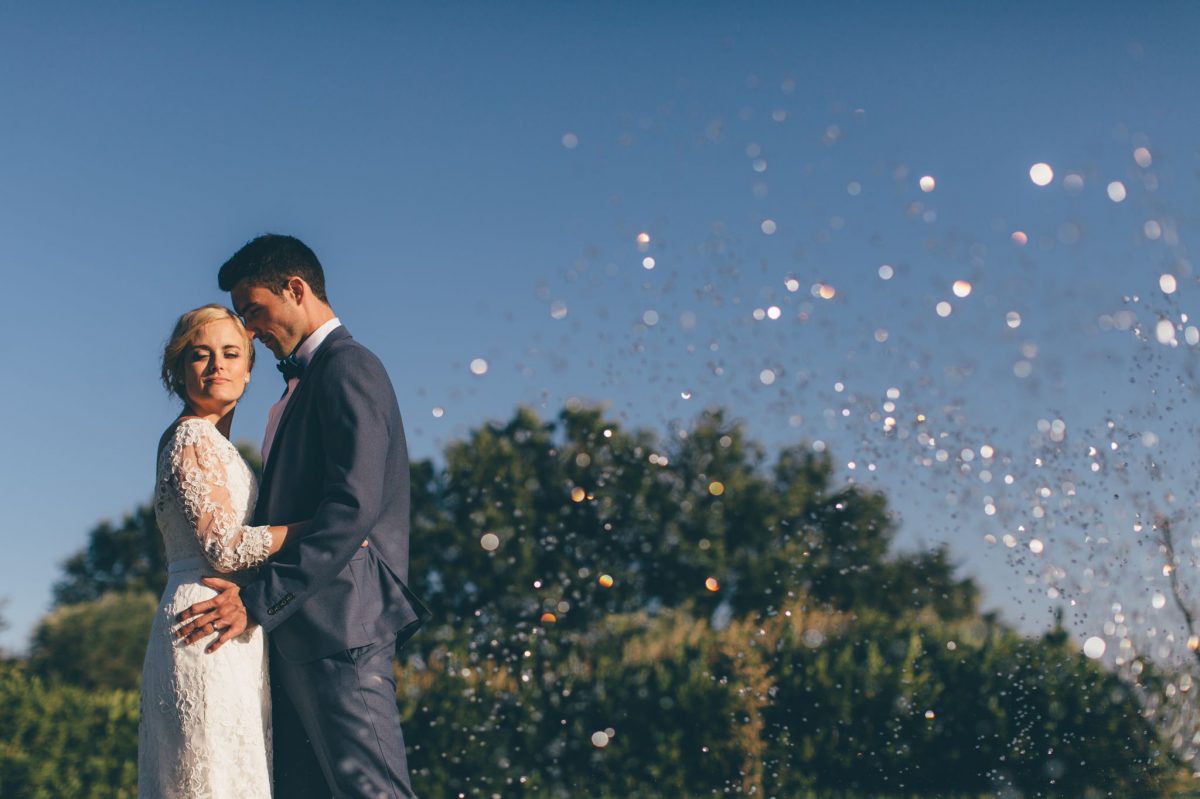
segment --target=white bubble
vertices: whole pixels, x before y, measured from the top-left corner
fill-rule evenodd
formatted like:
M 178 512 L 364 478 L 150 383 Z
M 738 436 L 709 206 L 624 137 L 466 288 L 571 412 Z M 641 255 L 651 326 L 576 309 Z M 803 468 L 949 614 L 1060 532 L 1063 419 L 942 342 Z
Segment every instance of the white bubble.
M 1106 642 L 1101 638 L 1093 635 L 1086 640 L 1083 647 L 1083 651 L 1086 656 L 1091 659 L 1098 659 L 1102 657 L 1106 650 Z
M 1190 324 L 1185 330 L 1185 341 L 1190 346 L 1195 346 L 1200 343 L 1200 329 Z
M 878 273 L 880 278 L 886 281 L 891 279 L 894 275 L 894 269 L 891 265 L 886 264 L 879 266 Z
M 1148 220 L 1143 227 L 1143 232 L 1147 239 L 1156 240 L 1160 238 L 1162 234 L 1162 227 L 1160 223 L 1155 220 Z
M 643 259 L 642 264 L 643 268 L 649 271 L 654 269 L 656 265 L 656 260 L 652 257 L 648 256 Z
M 494 551 L 498 548 L 500 541 L 499 537 L 495 534 L 490 532 L 483 535 L 480 540 L 480 544 L 483 549 L 487 551 Z
M 442 418 L 444 414 L 444 409 L 439 406 L 435 406 L 431 412 L 434 418 Z
M 1177 282 L 1175 277 L 1168 273 L 1160 275 L 1159 281 L 1159 285 L 1162 292 L 1166 294 L 1171 294 L 1175 292 L 1177 288 Z
M 595 731 L 591 737 L 591 743 L 597 748 L 604 748 L 609 744 L 610 737 L 605 731 Z
M 1121 181 L 1113 181 L 1108 184 L 1107 189 L 1107 193 L 1110 200 L 1115 203 L 1119 203 L 1125 200 L 1127 195 L 1126 189 L 1124 185 Z
M 1063 187 L 1069 191 L 1077 192 L 1083 189 L 1084 184 L 1084 180 L 1082 176 L 1076 173 L 1068 173 L 1063 180 Z
M 568 314 L 568 309 L 566 303 L 560 300 L 556 300 L 551 304 L 550 315 L 554 320 L 563 320 Z
M 643 323 L 651 327 L 656 325 L 659 321 L 659 315 L 657 311 L 651 309 L 645 311 L 642 316 Z
M 766 312 L 768 318 L 772 320 L 778 320 L 781 316 L 782 311 L 779 306 L 770 306 Z
M 955 280 L 952 286 L 952 290 L 955 295 L 960 298 L 966 298 L 972 293 L 972 284 L 965 280 Z
M 764 219 L 760 226 L 762 232 L 766 235 L 772 235 L 777 231 L 777 226 L 774 220 L 770 219 Z
M 1014 329 L 1019 328 L 1022 322 L 1020 314 L 1015 311 L 1011 311 L 1006 314 L 1006 324 L 1009 328 Z
M 561 143 L 564 148 L 569 149 L 575 149 L 579 143 L 578 135 L 567 131 L 561 138 Z
M 1029 170 L 1029 175 L 1032 182 L 1039 187 L 1043 187 L 1049 185 L 1053 180 L 1054 174 L 1053 170 L 1049 164 L 1043 162 L 1039 162 L 1031 166 Z
M 945 301 L 941 301 L 936 305 L 935 309 L 938 316 L 945 318 L 952 314 L 952 307 L 950 303 Z
M 922 192 L 928 193 L 933 191 L 936 186 L 936 179 L 932 176 L 927 175 L 921 177 L 919 180 L 919 186 Z
M 801 285 L 797 279 L 793 278 L 787 278 L 785 281 L 785 288 L 790 292 L 794 292 L 798 291 Z
M 776 379 L 776 373 L 770 369 L 765 369 L 760 372 L 759 379 L 765 385 L 772 385 Z
M 1041 554 L 1044 550 L 1044 543 L 1039 539 L 1034 539 L 1030 540 L 1028 547 L 1033 554 Z
M 1168 345 L 1175 341 L 1175 325 L 1170 319 L 1161 319 L 1157 322 L 1155 330 L 1157 339 L 1160 344 Z
M 1153 595 L 1151 603 L 1153 608 L 1158 609 L 1162 609 L 1166 603 L 1166 597 L 1161 592 L 1157 592 Z
M 1028 242 L 1028 235 L 1024 232 L 1019 230 L 1013 232 L 1010 237 L 1013 242 L 1019 246 L 1025 246 Z
M 1013 367 L 1013 372 L 1016 377 L 1023 378 L 1028 377 L 1032 371 L 1032 365 L 1030 361 L 1026 360 L 1018 360 Z
M 860 183 L 856 181 L 851 181 L 847 186 L 847 192 L 852 196 L 858 196 L 861 192 L 862 188 Z
M 1149 167 L 1152 163 L 1152 157 L 1150 151 L 1145 147 L 1139 147 L 1134 150 L 1133 157 L 1135 161 L 1140 167 L 1145 168 Z
M 489 366 L 488 362 L 482 358 L 475 358 L 470 363 L 470 371 L 474 374 L 480 376 L 487 373 Z

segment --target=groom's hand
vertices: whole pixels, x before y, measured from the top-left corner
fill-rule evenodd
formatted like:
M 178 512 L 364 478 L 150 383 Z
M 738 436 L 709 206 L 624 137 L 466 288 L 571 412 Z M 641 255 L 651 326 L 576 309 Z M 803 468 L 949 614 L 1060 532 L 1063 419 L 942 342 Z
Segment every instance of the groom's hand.
M 206 649 L 206 653 L 213 653 L 229 640 L 243 633 L 252 626 L 240 597 L 240 588 L 236 583 L 218 578 L 201 578 L 204 584 L 220 592 L 212 599 L 197 603 L 178 614 L 177 620 L 184 623 L 176 632 L 176 638 L 189 645 L 219 631 L 219 637 Z

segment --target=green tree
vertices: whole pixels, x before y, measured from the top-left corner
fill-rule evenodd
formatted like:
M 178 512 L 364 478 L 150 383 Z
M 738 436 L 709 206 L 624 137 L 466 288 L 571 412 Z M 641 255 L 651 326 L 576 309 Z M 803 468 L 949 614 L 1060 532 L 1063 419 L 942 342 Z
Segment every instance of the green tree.
M 29 664 L 35 672 L 86 688 L 114 688 L 136 690 L 140 684 L 142 663 L 150 627 L 159 602 L 154 594 L 143 592 L 109 593 L 89 602 L 60 606 L 42 619 L 32 635 Z

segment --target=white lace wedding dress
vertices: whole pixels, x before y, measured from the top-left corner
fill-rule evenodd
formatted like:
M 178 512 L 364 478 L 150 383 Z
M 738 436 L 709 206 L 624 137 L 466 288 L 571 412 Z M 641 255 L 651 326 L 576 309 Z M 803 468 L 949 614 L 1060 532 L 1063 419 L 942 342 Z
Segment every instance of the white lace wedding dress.
M 256 480 L 237 450 L 210 422 L 191 418 L 178 424 L 158 455 L 155 501 L 156 518 L 165 541 L 168 581 L 152 628 L 144 662 L 139 733 L 138 796 L 147 799 L 269 798 L 271 794 L 270 693 L 264 634 L 257 627 L 208 655 L 204 650 L 217 634 L 188 646 L 174 640 L 175 616 L 192 604 L 212 597 L 217 593 L 199 582 L 203 576 L 218 576 L 244 583 L 246 576 L 237 572 L 256 566 L 268 557 L 271 540 L 268 528 L 247 525 L 257 494 Z

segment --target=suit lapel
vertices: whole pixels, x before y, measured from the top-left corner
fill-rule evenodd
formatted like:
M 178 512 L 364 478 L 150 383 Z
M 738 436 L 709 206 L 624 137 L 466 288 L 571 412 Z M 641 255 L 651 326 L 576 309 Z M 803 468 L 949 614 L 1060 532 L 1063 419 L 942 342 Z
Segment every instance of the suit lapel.
M 292 395 L 284 409 L 274 434 L 271 445 L 272 457 L 269 457 L 263 473 L 262 486 L 269 486 L 275 471 L 275 465 L 279 459 L 273 455 L 278 452 L 278 447 L 288 423 L 299 407 L 305 401 L 306 389 L 318 379 L 318 370 L 332 344 L 341 339 L 351 337 L 344 325 L 336 328 L 328 334 L 314 353 Z

